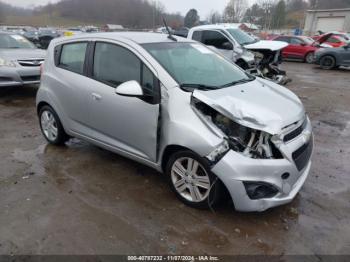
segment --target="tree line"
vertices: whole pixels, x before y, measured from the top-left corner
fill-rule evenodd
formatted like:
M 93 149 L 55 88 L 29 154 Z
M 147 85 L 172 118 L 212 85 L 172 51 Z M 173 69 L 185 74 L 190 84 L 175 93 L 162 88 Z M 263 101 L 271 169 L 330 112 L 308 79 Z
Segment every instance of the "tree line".
M 185 17 L 178 13 L 168 13 L 161 1 L 152 0 L 63 0 L 55 4 L 50 4 L 31 10 L 21 8 L 17 8 L 7 4 L 0 2 L 0 23 L 4 22 L 5 15 L 38 15 L 45 14 L 51 16 L 56 16 L 83 22 L 83 23 L 116 24 L 120 24 L 128 28 L 141 29 L 158 27 L 163 24 L 163 16 L 172 28 L 178 28 L 183 26 L 192 27 L 201 23 L 200 15 L 196 9 L 189 10 Z M 213 11 L 206 17 L 205 22 L 214 23 L 219 23 L 224 22 L 233 23 L 244 22 L 257 24 L 264 29 L 269 29 L 289 27 L 300 27 L 304 14 L 307 9 L 343 8 L 350 7 L 350 0 L 256 0 L 254 4 L 249 7 L 246 0 L 230 0 L 221 13 L 217 11 Z
M 129 28 L 151 28 L 157 25 L 161 25 L 163 16 L 168 19 L 170 25 L 177 25 L 183 22 L 183 17 L 179 14 L 170 14 L 166 12 L 163 4 L 159 1 L 133 0 L 64 0 L 55 4 L 49 4 L 35 11 L 38 13 L 46 13 L 85 22 L 90 23 L 98 22 L 99 23 L 120 24 Z

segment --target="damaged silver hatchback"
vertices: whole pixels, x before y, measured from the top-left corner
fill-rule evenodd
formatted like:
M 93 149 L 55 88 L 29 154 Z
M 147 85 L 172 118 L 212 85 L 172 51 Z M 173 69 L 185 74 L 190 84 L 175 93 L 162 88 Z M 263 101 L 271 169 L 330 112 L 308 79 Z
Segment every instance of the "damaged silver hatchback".
M 302 104 L 296 95 L 285 88 L 263 79 L 252 77 L 218 54 L 199 43 L 186 39 L 169 37 L 163 34 L 143 33 L 103 33 L 56 39 L 51 43 L 43 70 L 41 85 L 37 95 L 37 108 L 42 132 L 50 144 L 63 144 L 71 137 L 77 137 L 132 159 L 161 171 L 168 177 L 170 186 L 180 200 L 193 207 L 205 208 L 216 204 L 224 191 L 229 193 L 236 209 L 240 211 L 260 211 L 292 201 L 304 183 L 310 170 L 313 145 L 312 127 Z

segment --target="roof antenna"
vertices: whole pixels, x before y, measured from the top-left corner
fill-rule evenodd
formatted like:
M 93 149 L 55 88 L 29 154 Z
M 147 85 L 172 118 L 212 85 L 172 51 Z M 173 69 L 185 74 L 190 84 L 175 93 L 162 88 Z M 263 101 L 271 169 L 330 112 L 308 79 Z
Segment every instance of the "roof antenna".
M 165 18 L 163 16 L 163 22 L 166 29 L 168 33 L 168 39 L 169 39 L 176 42 L 178 41 L 172 34 L 168 26 L 167 25 Z

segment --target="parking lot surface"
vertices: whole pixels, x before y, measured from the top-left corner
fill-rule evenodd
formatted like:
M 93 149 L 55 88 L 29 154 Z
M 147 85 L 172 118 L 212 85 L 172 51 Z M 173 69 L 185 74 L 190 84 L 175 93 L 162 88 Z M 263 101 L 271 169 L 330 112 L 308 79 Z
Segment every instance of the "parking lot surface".
M 225 204 L 213 210 L 198 210 L 187 207 L 178 201 L 168 186 L 164 176 L 142 165 L 76 139 L 71 140 L 65 147 L 55 147 L 47 144 L 40 132 L 35 107 L 36 87 L 7 88 L 0 91 L 0 254 L 189 254 L 194 255 L 219 254 L 350 254 L 350 70 L 324 71 L 313 65 L 298 63 L 285 63 L 284 67 L 293 81 L 287 87 L 297 93 L 303 102 L 312 121 L 315 134 L 315 149 L 311 174 L 297 197 L 291 204 L 260 213 L 239 213 L 234 211 L 231 204 Z

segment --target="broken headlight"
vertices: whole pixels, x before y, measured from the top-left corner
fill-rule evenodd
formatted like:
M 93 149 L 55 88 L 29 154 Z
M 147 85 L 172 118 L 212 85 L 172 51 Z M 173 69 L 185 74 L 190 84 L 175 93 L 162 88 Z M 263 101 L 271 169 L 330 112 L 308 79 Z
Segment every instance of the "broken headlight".
M 193 99 L 192 103 L 195 108 L 198 112 L 204 116 L 205 121 L 209 121 L 211 125 L 213 124 L 222 131 L 226 138 L 229 148 L 244 155 L 244 156 L 259 159 L 265 159 L 282 158 L 280 151 L 276 148 L 273 142 L 271 141 L 272 135 L 269 134 L 263 131 L 255 130 L 251 128 L 241 125 L 233 121 L 197 99 Z

